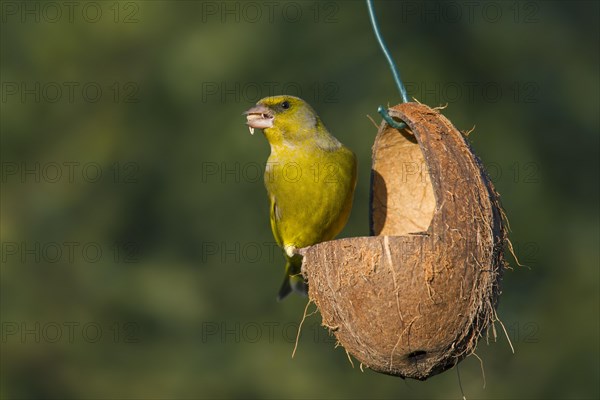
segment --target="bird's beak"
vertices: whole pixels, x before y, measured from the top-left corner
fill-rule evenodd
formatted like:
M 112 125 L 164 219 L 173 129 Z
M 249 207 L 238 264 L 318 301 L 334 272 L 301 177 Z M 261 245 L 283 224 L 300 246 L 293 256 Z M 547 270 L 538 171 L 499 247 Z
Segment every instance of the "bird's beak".
M 246 116 L 247 120 L 247 124 L 249 127 L 250 133 L 253 134 L 255 129 L 262 129 L 271 128 L 273 124 L 274 117 L 272 111 L 268 108 L 262 105 L 257 105 L 244 112 Z

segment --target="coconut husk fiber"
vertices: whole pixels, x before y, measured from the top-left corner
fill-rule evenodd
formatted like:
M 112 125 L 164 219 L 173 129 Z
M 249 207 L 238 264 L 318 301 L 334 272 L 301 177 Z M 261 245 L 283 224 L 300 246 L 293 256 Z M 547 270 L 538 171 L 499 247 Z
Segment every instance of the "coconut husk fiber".
M 437 110 L 418 103 L 404 103 L 388 109 L 390 116 L 407 124 L 406 128 L 398 130 L 383 122 L 380 127 L 373 148 L 370 226 L 372 236 L 349 238 L 320 243 L 304 250 L 303 272 L 309 283 L 309 297 L 320 310 L 323 325 L 331 330 L 341 345 L 364 366 L 381 373 L 424 380 L 451 367 L 474 351 L 479 336 L 496 318 L 495 309 L 500 291 L 500 281 L 504 265 L 503 250 L 506 238 L 498 196 L 479 161 L 460 132 Z

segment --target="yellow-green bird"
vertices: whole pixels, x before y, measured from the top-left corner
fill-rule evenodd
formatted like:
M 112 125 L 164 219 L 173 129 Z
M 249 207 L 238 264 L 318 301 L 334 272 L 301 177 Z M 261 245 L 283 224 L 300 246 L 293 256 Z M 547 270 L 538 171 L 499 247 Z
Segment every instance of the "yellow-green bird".
M 298 97 L 284 95 L 264 98 L 245 113 L 251 134 L 256 129 L 262 129 L 271 147 L 271 152 L 265 169 L 264 180 L 270 202 L 270 221 L 274 238 L 285 253 L 286 261 L 284 281 L 278 294 L 279 301 L 293 291 L 306 296 L 308 287 L 301 273 L 302 256 L 297 253 L 298 249 L 333 239 L 344 227 L 350 214 L 357 175 L 356 158 L 352 152 L 330 134 L 312 107 Z

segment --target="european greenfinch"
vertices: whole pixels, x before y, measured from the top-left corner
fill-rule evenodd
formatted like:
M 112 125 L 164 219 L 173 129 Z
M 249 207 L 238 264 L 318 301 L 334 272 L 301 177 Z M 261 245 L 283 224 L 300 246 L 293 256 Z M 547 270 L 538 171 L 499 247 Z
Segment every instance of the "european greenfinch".
M 338 235 L 345 225 L 351 212 L 357 173 L 357 166 L 355 154 L 330 134 L 312 107 L 298 97 L 284 95 L 267 97 L 245 112 L 250 133 L 254 134 L 254 129 L 262 129 L 271 149 L 264 173 L 264 181 L 270 202 L 270 220 L 272 232 L 276 242 L 283 249 L 286 260 L 284 280 L 277 299 L 281 300 L 293 291 L 306 296 L 309 288 L 301 273 L 302 256 L 298 253 L 299 249 L 332 239 Z

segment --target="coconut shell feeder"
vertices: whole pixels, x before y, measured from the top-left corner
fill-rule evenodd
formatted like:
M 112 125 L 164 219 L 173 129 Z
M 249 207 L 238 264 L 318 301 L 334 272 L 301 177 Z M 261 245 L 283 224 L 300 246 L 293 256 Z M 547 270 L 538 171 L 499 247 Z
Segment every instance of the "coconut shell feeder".
M 347 238 L 320 243 L 305 249 L 302 271 L 309 283 L 309 296 L 321 313 L 323 325 L 329 329 L 344 348 L 364 365 L 377 372 L 422 380 L 451 368 L 474 351 L 479 337 L 496 319 L 496 309 L 504 263 L 503 252 L 506 235 L 498 196 L 483 167 L 464 137 L 438 110 L 419 103 L 406 101 L 387 110 L 380 108 L 383 119 L 373 145 L 371 178 L 370 223 L 371 236 Z M 387 56 L 387 50 L 380 38 L 374 17 L 371 13 L 375 32 Z M 406 92 L 401 90 L 402 97 L 406 100 Z M 395 67 L 388 56 L 393 72 Z

